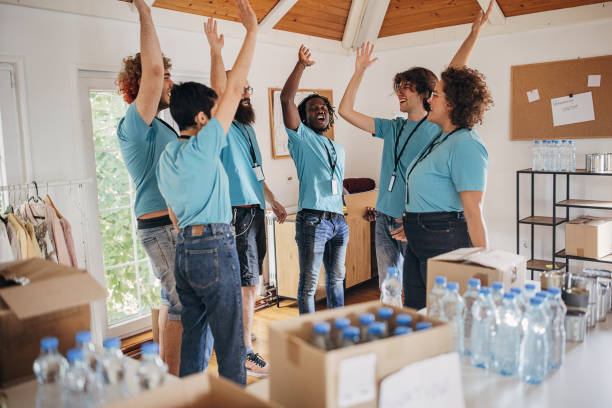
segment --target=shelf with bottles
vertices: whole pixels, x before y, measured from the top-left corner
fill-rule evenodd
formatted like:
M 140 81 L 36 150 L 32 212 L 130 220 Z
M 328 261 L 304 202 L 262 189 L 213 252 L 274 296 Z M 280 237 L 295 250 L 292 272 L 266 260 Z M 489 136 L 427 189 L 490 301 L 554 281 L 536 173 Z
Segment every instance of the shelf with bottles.
M 612 176 L 612 173 L 601 173 L 589 172 L 584 169 L 577 169 L 573 171 L 557 171 L 535 170 L 532 168 L 523 169 L 518 171 L 518 173 L 523 174 L 548 174 L 571 175 L 577 175 L 600 176 Z

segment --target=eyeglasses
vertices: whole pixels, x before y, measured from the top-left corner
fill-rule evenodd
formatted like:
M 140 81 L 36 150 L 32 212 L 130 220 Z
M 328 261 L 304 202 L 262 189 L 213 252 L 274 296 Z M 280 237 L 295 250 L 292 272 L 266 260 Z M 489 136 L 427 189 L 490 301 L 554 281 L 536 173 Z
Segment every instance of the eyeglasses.
M 437 93 L 439 92 L 433 91 L 432 90 L 431 97 L 431 98 L 438 97 L 442 96 L 440 95 L 442 94 Z
M 251 96 L 253 93 L 253 88 L 251 86 L 247 86 L 243 88 L 243 93 L 249 93 Z

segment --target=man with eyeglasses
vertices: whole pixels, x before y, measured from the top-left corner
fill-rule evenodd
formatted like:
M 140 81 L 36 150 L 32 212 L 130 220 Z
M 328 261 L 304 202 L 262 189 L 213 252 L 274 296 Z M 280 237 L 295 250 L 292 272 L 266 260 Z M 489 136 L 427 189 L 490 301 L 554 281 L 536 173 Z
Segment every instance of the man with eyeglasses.
M 221 158 L 228 177 L 233 218 L 231 223 L 234 228 L 237 249 L 240 265 L 242 293 L 242 306 L 244 329 L 244 339 L 247 355 L 245 364 L 248 376 L 265 377 L 269 372 L 269 366 L 261 356 L 253 351 L 252 343 L 253 339 L 252 330 L 256 294 L 266 249 L 265 218 L 266 200 L 272 205 L 272 209 L 281 224 L 286 217 L 285 208 L 277 200 L 266 184 L 262 164 L 262 160 L 255 132 L 252 126 L 255 121 L 255 114 L 250 100 L 254 89 L 247 83 L 244 88 L 242 96 L 232 124 L 228 132 L 227 145 L 222 151 Z M 227 78 L 222 58 L 223 36 L 217 34 L 217 22 L 209 18 L 205 25 L 205 32 L 211 48 L 212 67 L 211 74 L 211 87 L 221 96 L 225 90 Z

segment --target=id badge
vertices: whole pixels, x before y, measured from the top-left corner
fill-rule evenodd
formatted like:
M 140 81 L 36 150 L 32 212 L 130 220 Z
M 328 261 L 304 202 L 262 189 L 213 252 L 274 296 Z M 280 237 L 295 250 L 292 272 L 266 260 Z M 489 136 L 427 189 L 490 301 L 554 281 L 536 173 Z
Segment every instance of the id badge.
M 388 191 L 391 192 L 392 192 L 394 185 L 396 177 L 395 173 L 393 173 L 390 179 L 390 181 L 388 187 Z
M 256 176 L 258 182 L 259 181 L 264 181 L 265 179 L 265 175 L 264 177 L 262 166 L 258 165 L 253 167 L 253 170 Z
M 338 180 L 334 177 L 332 180 L 331 184 L 332 192 L 333 195 L 338 195 Z

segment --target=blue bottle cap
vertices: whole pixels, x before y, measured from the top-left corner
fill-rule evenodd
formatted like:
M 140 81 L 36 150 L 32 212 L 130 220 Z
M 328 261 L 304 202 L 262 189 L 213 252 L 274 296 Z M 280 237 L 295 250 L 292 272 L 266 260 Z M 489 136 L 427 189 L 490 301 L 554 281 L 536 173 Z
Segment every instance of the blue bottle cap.
M 351 326 L 347 326 L 343 331 L 343 336 L 345 339 L 349 339 L 354 338 L 359 336 L 359 330 L 357 327 Z
M 534 144 L 539 144 L 540 142 L 541 141 L 538 140 L 534 141 Z
M 55 349 L 57 349 L 58 345 L 58 339 L 55 337 L 46 337 L 42 339 L 41 340 L 41 349 L 47 351 Z
M 413 332 L 412 328 L 403 326 L 402 326 L 395 328 L 394 335 L 397 336 L 407 334 L 409 334 Z
M 553 295 L 557 295 L 561 294 L 561 289 L 557 287 L 550 287 L 549 289 L 548 287 L 548 292 Z
M 83 359 L 83 349 L 81 348 L 72 348 L 74 349 L 70 349 L 67 353 L 67 357 L 70 363 L 74 363 L 76 361 L 82 361 Z
M 535 296 L 542 297 L 540 298 L 546 299 L 548 296 L 548 292 L 544 291 L 540 291 L 538 292 L 537 292 Z
M 398 314 L 396 317 L 396 323 L 401 326 L 408 326 L 411 324 L 412 320 L 412 316 L 408 314 Z
M 76 340 L 77 344 L 81 344 L 90 342 L 91 340 L 91 335 L 90 331 L 81 331 L 76 334 Z
M 513 293 L 517 295 L 521 295 L 522 292 L 520 288 L 514 287 L 512 288 L 511 289 L 511 293 Z
M 120 348 L 121 342 L 119 338 L 114 337 L 106 339 L 103 343 L 103 347 L 106 349 L 116 349 Z
M 336 318 L 334 321 L 334 327 L 338 329 L 343 329 L 349 326 L 350 326 L 350 320 L 347 318 Z
M 492 285 L 492 289 L 496 291 L 503 290 L 504 288 L 504 286 L 502 282 L 493 282 Z
M 504 299 L 508 299 L 513 300 L 514 298 L 514 294 L 510 292 L 506 293 L 505 293 L 503 297 Z
M 379 336 L 384 334 L 385 328 L 385 327 L 384 323 L 380 322 L 374 322 L 369 325 L 368 330 L 370 334 Z
M 386 272 L 388 276 L 389 275 L 393 275 L 398 274 L 399 276 L 399 270 L 397 268 L 393 267 L 388 267 Z
M 432 323 L 428 322 L 419 322 L 418 324 L 417 322 L 416 329 L 418 331 L 428 329 L 432 327 Z
M 368 313 L 364 313 L 359 316 L 359 320 L 360 324 L 364 325 L 368 325 L 376 320 L 374 314 Z
M 392 309 L 388 307 L 382 307 L 378 309 L 378 314 L 379 318 L 383 319 L 387 319 L 391 317 L 393 314 L 393 309 Z
M 479 293 L 485 295 L 490 295 L 491 291 L 489 287 L 481 287 Z
M 159 350 L 159 347 L 157 343 L 153 342 L 148 342 L 144 344 L 143 344 L 141 348 L 141 353 L 144 355 L 158 354 Z
M 441 285 L 445 285 L 446 283 L 446 277 L 441 276 L 437 276 L 434 281 L 435 283 L 436 284 Z
M 469 287 L 480 287 L 481 283 L 479 279 L 471 278 L 473 279 L 469 279 L 468 284 Z
M 450 291 L 458 291 L 458 283 L 456 282 L 448 282 L 446 288 Z
M 530 304 L 536 306 L 537 306 L 541 305 L 542 301 L 542 298 L 533 296 L 530 300 Z
M 536 288 L 537 287 L 533 284 L 530 283 L 526 284 L 525 285 L 525 289 L 528 290 L 535 290 Z

